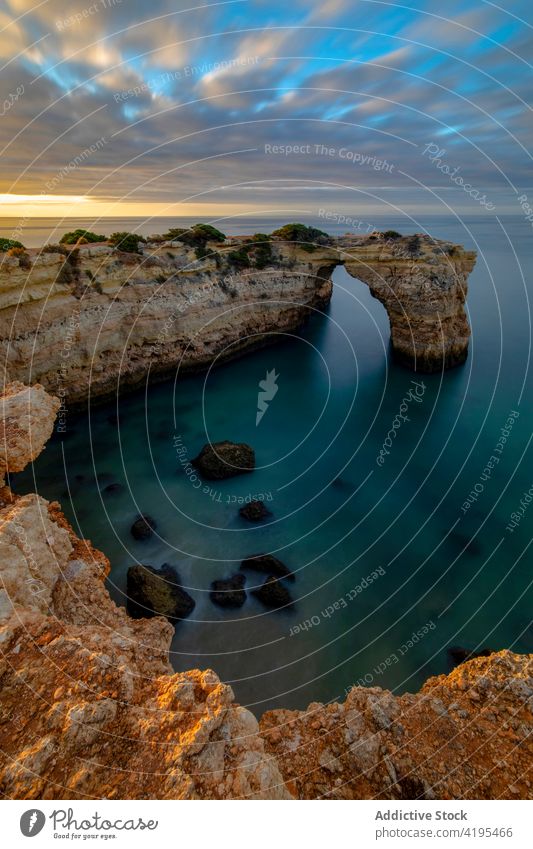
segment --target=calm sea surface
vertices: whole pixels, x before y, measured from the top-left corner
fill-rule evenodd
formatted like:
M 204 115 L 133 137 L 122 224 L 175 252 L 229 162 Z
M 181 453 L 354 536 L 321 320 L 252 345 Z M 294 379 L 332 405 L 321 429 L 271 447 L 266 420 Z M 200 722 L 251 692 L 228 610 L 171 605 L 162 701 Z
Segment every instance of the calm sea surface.
M 197 605 L 191 617 L 176 627 L 171 659 L 176 670 L 211 667 L 234 688 L 238 700 L 259 714 L 272 707 L 304 708 L 311 700 L 336 700 L 357 680 L 402 692 L 417 689 L 427 677 L 450 669 L 447 650 L 452 645 L 533 651 L 530 532 L 533 518 L 533 504 L 511 531 L 507 527 L 533 483 L 529 302 L 533 233 L 521 218 L 481 216 L 457 220 L 427 216 L 420 224 L 437 237 L 452 239 L 480 252 L 467 297 L 474 337 L 466 365 L 443 375 L 417 376 L 389 361 L 387 314 L 364 285 L 337 268 L 331 305 L 297 334 L 209 373 L 150 386 L 109 405 L 68 417 L 66 434 L 56 434 L 36 464 L 14 480 L 17 492 L 37 491 L 47 498 L 59 499 L 78 533 L 90 539 L 112 559 L 109 589 L 118 603 L 124 604 L 126 572 L 131 563 L 174 564 Z M 292 610 L 268 612 L 252 595 L 238 611 L 222 611 L 209 601 L 210 581 L 235 573 L 243 557 L 260 552 L 273 552 L 295 572 L 296 582 L 288 585 L 295 602 Z M 196 489 L 181 468 L 174 441 L 178 435 L 192 459 L 208 439 L 246 441 L 256 449 L 256 472 L 214 485 L 209 493 Z M 273 519 L 258 528 L 238 517 L 239 499 L 264 493 Z M 279 390 L 256 427 L 258 383 L 275 368 Z M 148 512 L 159 523 L 156 536 L 144 543 L 134 541 L 128 529 L 138 512 Z M 27 245 L 58 239 L 43 220 L 28 224 L 24 238 Z M 408 408 L 382 466 L 375 462 L 405 398 Z M 239 233 L 273 229 L 280 221 L 239 222 Z M 103 231 L 136 228 L 132 220 L 105 222 Z M 390 217 L 381 226 L 408 232 L 414 228 Z M 143 232 L 162 232 L 171 222 L 153 220 Z M 104 486 L 123 483 L 123 491 L 105 495 Z M 262 580 L 249 573 L 248 589 Z M 70 222 L 62 231 L 91 222 Z

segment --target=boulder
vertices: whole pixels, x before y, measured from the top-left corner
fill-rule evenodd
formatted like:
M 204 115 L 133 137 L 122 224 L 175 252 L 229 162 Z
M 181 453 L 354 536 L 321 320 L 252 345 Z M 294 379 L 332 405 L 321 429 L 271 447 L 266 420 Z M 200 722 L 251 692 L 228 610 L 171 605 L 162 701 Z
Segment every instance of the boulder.
M 241 607 L 244 603 L 246 599 L 246 593 L 244 589 L 245 581 L 245 576 L 241 574 L 235 574 L 229 578 L 216 580 L 212 582 L 210 596 L 212 602 L 222 607 Z
M 251 522 L 259 522 L 271 516 L 272 514 L 265 505 L 263 501 L 258 499 L 254 499 L 243 507 L 240 508 L 239 513 L 241 517 Z
M 192 464 L 206 480 L 221 480 L 253 471 L 255 467 L 255 454 L 253 449 L 248 445 L 244 443 L 237 444 L 229 441 L 206 444 L 197 457 L 192 460 Z
M 247 569 L 272 575 L 276 577 L 287 578 L 294 582 L 294 574 L 277 558 L 270 554 L 258 554 L 247 558 L 242 561 L 240 568 L 243 570 Z
M 280 580 L 275 575 L 270 575 L 262 586 L 252 591 L 253 595 L 257 597 L 265 606 L 273 608 L 290 607 L 294 603 L 289 592 Z
M 137 540 L 141 541 L 149 539 L 152 535 L 157 526 L 157 524 L 154 519 L 147 515 L 139 515 L 131 527 L 131 535 Z
M 195 600 L 180 586 L 180 579 L 176 569 L 168 564 L 163 564 L 159 570 L 147 565 L 138 564 L 128 568 L 127 579 L 127 606 L 130 616 L 136 619 L 161 615 L 172 621 L 183 619 L 190 615 L 195 606 Z

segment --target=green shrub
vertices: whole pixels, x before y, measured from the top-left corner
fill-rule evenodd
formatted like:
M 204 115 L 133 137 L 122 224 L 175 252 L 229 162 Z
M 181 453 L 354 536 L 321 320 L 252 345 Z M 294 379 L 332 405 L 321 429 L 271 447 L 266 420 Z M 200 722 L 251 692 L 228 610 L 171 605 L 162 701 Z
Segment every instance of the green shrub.
M 272 256 L 271 237 L 265 234 L 257 233 L 244 243 L 237 249 L 228 253 L 227 257 L 230 264 L 238 268 L 244 268 L 253 267 L 259 269 L 264 268 L 272 262 Z
M 250 260 L 246 246 L 243 246 L 238 249 L 234 251 L 228 252 L 228 262 L 232 265 L 239 269 L 249 268 L 251 264 Z
M 209 256 L 209 252 L 205 247 L 200 245 L 195 248 L 195 254 L 196 258 L 200 260 L 205 258 Z
M 164 236 L 165 240 L 180 241 L 184 244 L 192 248 L 205 248 L 208 241 L 223 242 L 226 238 L 225 234 L 210 225 L 199 223 L 188 229 L 182 228 L 171 228 Z
M 138 234 L 126 232 L 115 232 L 109 238 L 109 243 L 120 251 L 134 253 L 139 253 L 139 245 L 147 240 Z
M 61 238 L 59 243 L 71 245 L 78 243 L 81 239 L 85 241 L 81 243 L 90 243 L 106 241 L 107 237 L 104 235 L 99 235 L 87 230 L 78 228 L 79 229 L 65 233 Z
M 309 227 L 300 223 L 290 223 L 278 229 L 272 233 L 272 237 L 279 240 L 299 243 L 304 250 L 311 252 L 316 249 L 316 245 L 326 245 L 331 243 L 331 237 L 325 232 L 313 227 Z
M 252 253 L 254 260 L 255 266 L 258 270 L 264 268 L 272 262 L 272 249 L 270 236 L 260 233 L 256 233 L 252 238 L 252 242 L 254 243 Z
M 392 230 L 387 230 L 382 233 L 382 237 L 389 239 L 395 239 L 402 238 L 401 234 L 399 232 Z
M 15 240 L 4 238 L 0 238 L 0 252 L 6 252 L 13 248 L 24 248 L 24 245 L 20 242 Z

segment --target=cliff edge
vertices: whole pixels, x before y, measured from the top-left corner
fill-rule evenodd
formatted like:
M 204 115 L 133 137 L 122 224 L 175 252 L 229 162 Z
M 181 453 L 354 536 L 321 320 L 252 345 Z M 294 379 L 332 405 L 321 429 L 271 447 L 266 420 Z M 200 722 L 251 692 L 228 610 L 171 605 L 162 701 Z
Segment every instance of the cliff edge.
M 465 663 L 449 675 L 430 679 L 419 694 L 396 696 L 378 688 L 352 688 L 344 704 L 311 704 L 306 711 L 275 711 L 265 714 L 259 724 L 249 711 L 234 703 L 233 691 L 210 670 L 173 674 L 167 658 L 173 628 L 164 618 L 133 620 L 111 600 L 103 582 L 109 570 L 109 560 L 86 540 L 78 540 L 58 506 L 34 494 L 15 496 L 5 484 L 0 490 L 0 790 L 6 797 L 31 799 L 46 798 L 256 798 L 263 799 L 320 798 L 531 798 L 533 658 L 505 651 Z M 19 470 L 36 456 L 52 429 L 58 403 L 41 388 L 11 384 L 0 398 L 3 434 L 0 459 L 4 471 Z
M 405 367 L 424 372 L 438 371 L 463 363 L 467 356 L 470 331 L 465 309 L 469 273 L 475 265 L 475 255 L 460 246 L 421 235 L 405 237 L 374 234 L 327 239 L 327 244 L 298 243 L 264 236 L 264 243 L 237 238 L 220 243 L 211 242 L 199 252 L 179 241 L 148 241 L 134 254 L 106 244 L 82 244 L 68 250 L 63 246 L 49 246 L 20 255 L 4 255 L 0 264 L 0 357 L 11 379 L 31 384 L 37 381 L 72 405 L 108 396 L 143 383 L 146 378 L 206 368 L 214 362 L 279 339 L 279 333 L 296 331 L 313 312 L 324 310 L 332 295 L 331 275 L 336 267 L 343 264 L 350 275 L 367 284 L 372 294 L 383 303 L 390 320 L 392 353 Z M 249 260 L 260 249 L 259 259 Z

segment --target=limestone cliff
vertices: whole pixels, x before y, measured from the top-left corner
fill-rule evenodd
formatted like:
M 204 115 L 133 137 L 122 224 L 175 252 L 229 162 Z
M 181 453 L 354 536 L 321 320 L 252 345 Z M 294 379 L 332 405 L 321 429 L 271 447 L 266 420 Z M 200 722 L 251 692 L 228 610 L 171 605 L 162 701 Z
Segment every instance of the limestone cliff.
M 432 371 L 456 365 L 466 358 L 470 333 L 464 307 L 468 277 L 476 257 L 458 246 L 424 237 L 388 238 L 375 234 L 363 237 L 344 237 L 316 247 L 273 240 L 268 261 L 262 268 L 243 268 L 231 259 L 242 240 L 212 245 L 200 260 L 193 250 L 179 242 L 147 242 L 141 255 L 122 252 L 106 244 L 80 246 L 69 253 L 32 251 L 29 257 L 4 256 L 0 265 L 0 357 L 11 378 L 29 383 L 38 382 L 73 403 L 102 396 L 142 383 L 146 376 L 197 369 L 277 338 L 271 334 L 297 329 L 313 310 L 325 307 L 332 294 L 331 273 L 337 265 L 344 264 L 350 274 L 368 284 L 372 293 L 384 304 L 390 318 L 392 350 L 403 364 L 421 371 Z
M 165 619 L 133 620 L 112 602 L 103 583 L 110 564 L 87 540 L 78 540 L 57 505 L 32 494 L 17 498 L 5 485 L 0 491 L 0 789 L 5 798 L 275 798 L 531 798 L 533 658 L 506 651 L 466 663 L 450 675 L 428 680 L 420 694 L 397 697 L 378 688 L 353 688 L 343 705 L 310 705 L 306 712 L 273 711 L 261 718 L 261 732 L 252 714 L 234 703 L 233 692 L 210 670 L 173 674 L 167 661 L 172 628 Z M 0 410 L 6 416 L 10 398 L 22 398 L 20 430 L 4 421 L 3 463 L 7 471 L 20 468 L 35 456 L 35 446 L 52 427 L 57 404 L 38 387 L 28 388 L 8 385 Z M 26 449 L 19 435 L 27 433 Z
M 468 286 L 468 276 L 475 264 L 475 253 L 462 250 L 460 246 L 432 239 L 426 236 L 415 236 L 410 238 L 375 239 L 371 237 L 359 240 L 355 246 L 346 245 L 345 265 L 348 272 L 368 284 L 372 294 L 383 303 L 388 313 L 391 330 L 391 346 L 397 360 L 409 367 L 422 372 L 440 371 L 463 363 L 467 357 L 470 329 L 465 310 L 465 302 Z
M 0 490 L 0 758 L 0 789 L 5 798 L 223 798 L 227 797 L 290 798 L 274 759 L 266 754 L 253 714 L 233 703 L 233 692 L 210 670 L 173 674 L 167 660 L 172 630 L 166 619 L 133 620 L 112 602 L 103 583 L 110 563 L 86 541 L 77 539 L 57 506 L 34 494 L 16 498 L 6 486 Z M 40 388 L 28 390 L 30 403 L 42 409 Z M 53 411 L 46 424 L 51 428 Z

